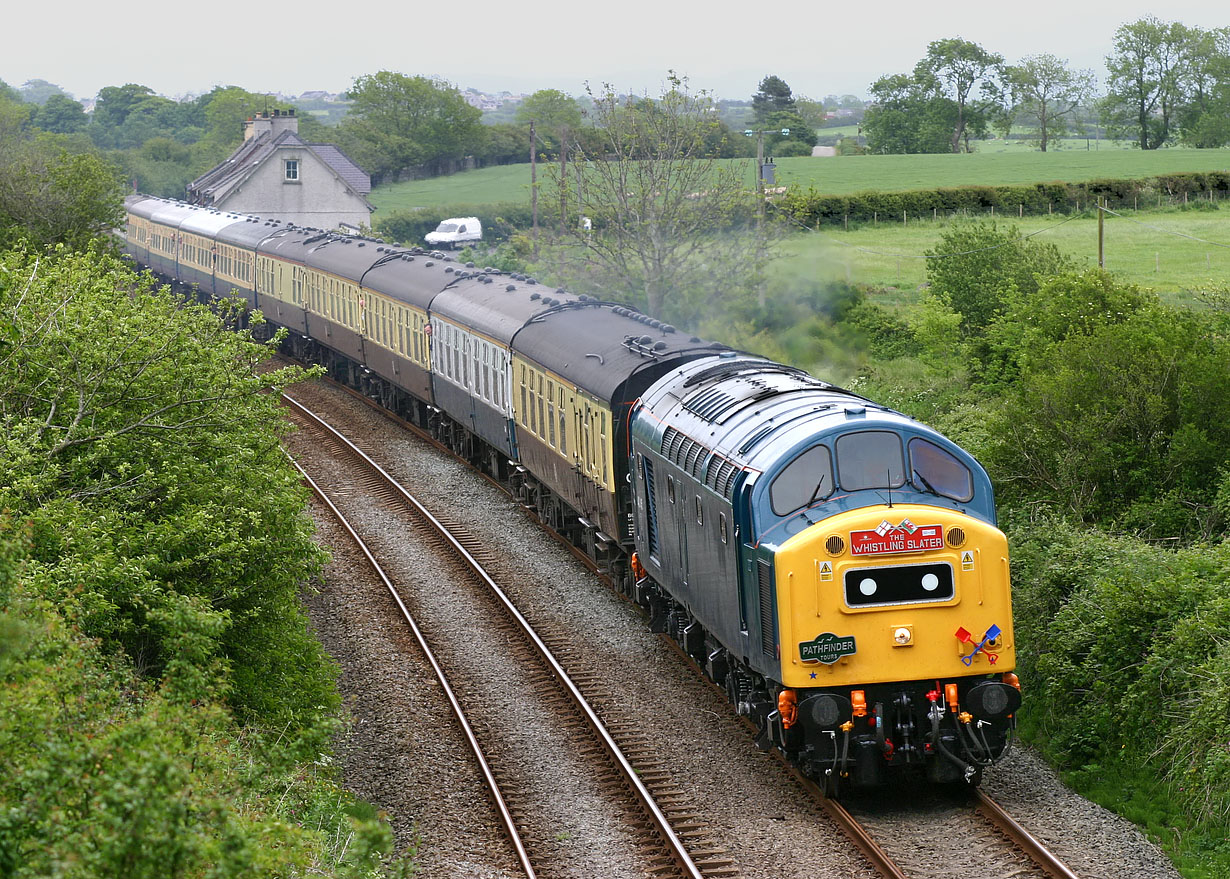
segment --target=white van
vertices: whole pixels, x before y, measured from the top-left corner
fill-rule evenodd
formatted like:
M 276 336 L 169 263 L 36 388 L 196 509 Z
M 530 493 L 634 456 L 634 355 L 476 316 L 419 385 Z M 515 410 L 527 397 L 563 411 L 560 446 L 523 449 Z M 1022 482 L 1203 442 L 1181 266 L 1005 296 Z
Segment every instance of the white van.
M 452 248 L 457 248 L 467 243 L 480 241 L 482 237 L 482 228 L 481 223 L 476 217 L 465 217 L 463 218 L 450 218 L 442 221 L 436 229 L 425 236 L 426 242 L 431 245 Z

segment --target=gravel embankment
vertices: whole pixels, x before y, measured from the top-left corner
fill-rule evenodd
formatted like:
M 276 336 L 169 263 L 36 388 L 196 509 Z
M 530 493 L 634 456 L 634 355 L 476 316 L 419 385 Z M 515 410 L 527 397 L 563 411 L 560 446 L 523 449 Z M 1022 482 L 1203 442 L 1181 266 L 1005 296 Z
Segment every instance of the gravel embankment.
M 532 624 L 575 632 L 569 665 L 584 661 L 605 671 L 604 689 L 611 694 L 611 709 L 634 719 L 656 745 L 677 783 L 711 825 L 711 833 L 746 876 L 820 879 L 872 875 L 820 810 L 770 757 L 757 751 L 731 709 L 660 637 L 650 634 L 639 612 L 601 585 L 575 558 L 528 522 L 514 501 L 479 477 L 337 389 L 312 384 L 292 389 L 292 395 L 316 410 L 346 422 L 354 440 L 427 504 L 466 521 L 471 532 L 502 548 L 492 571 Z M 327 573 L 323 591 L 307 599 L 309 613 L 328 650 L 343 668 L 342 684 L 356 722 L 339 744 L 346 784 L 388 812 L 403 844 L 414 826 L 422 843 L 423 876 L 494 875 L 513 867 L 495 851 L 466 861 L 467 853 L 484 852 L 484 838 L 466 838 L 447 808 L 452 800 L 470 801 L 476 796 L 445 733 L 444 713 L 434 706 L 431 685 L 421 681 L 420 659 L 397 635 L 365 630 L 374 616 L 365 609 L 353 564 L 339 555 Z M 1084 877 L 1176 877 L 1173 867 L 1135 828 L 1067 790 L 1033 753 L 1019 751 L 987 774 L 983 788 Z M 937 860 L 930 876 L 949 876 L 953 861 Z M 322 541 L 335 545 L 329 526 L 322 526 Z

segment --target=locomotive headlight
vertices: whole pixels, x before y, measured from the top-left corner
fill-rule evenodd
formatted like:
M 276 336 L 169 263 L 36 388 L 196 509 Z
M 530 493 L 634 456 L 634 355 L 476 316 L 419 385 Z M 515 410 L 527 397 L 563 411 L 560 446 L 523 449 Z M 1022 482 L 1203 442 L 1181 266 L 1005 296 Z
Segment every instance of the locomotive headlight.
M 805 700 L 804 704 L 810 712 L 812 722 L 818 727 L 824 729 L 834 728 L 843 722 L 849 720 L 852 714 L 852 706 L 850 700 L 841 695 L 830 693 L 820 693 Z
M 895 646 L 908 646 L 913 643 L 912 630 L 912 626 L 899 626 L 894 629 L 893 636 L 893 641 Z

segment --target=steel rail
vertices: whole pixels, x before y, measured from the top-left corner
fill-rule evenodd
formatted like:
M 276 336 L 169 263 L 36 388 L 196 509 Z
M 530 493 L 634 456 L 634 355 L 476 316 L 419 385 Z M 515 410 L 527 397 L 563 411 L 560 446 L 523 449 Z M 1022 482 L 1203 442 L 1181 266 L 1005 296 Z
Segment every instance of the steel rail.
M 597 714 L 548 647 L 499 586 L 473 556 L 445 526 L 378 463 L 371 458 L 346 437 L 309 409 L 286 394 L 282 394 L 283 399 L 346 447 L 382 477 L 416 513 L 429 523 L 485 584 L 532 645 L 549 670 L 568 694 L 646 812 L 658 833 L 666 843 L 675 862 L 689 879 L 703 879 L 703 875 L 641 779 Z
M 1080 879 L 1077 875 L 1061 861 L 1035 837 L 1016 821 L 997 803 L 978 788 L 974 789 L 975 809 L 1022 849 L 1026 855 L 1054 879 Z
M 395 586 L 351 524 L 328 496 L 295 459 L 286 453 L 288 458 L 317 496 L 327 506 L 361 551 L 376 574 L 391 594 L 440 683 L 468 744 L 475 757 L 516 855 L 528 879 L 538 879 L 508 806 L 474 732 L 444 672 Z
M 887 879 L 908 879 L 908 877 L 869 833 L 840 802 L 825 795 L 816 783 L 802 774 L 774 748 L 773 754 L 796 780 L 801 784 L 876 870 Z M 974 788 L 975 808 L 992 824 L 1020 847 L 1035 864 L 1054 879 L 1081 879 L 1078 875 L 1063 863 L 1038 840 L 1018 823 L 997 803 L 979 789 Z M 369 463 L 414 506 L 438 528 L 444 527 L 377 464 L 332 427 L 320 421 L 341 441 Z M 552 529 L 536 515 L 527 510 L 531 518 L 608 584 L 616 594 L 620 594 L 608 577 L 596 566 L 591 558 Z M 529 626 L 493 581 L 478 567 L 479 573 L 522 626 Z M 434 446 L 452 454 L 447 448 L 413 424 L 393 416 L 394 420 Z M 336 385 L 383 414 L 392 415 L 379 405 L 345 385 Z M 666 641 L 695 668 L 694 660 L 681 650 L 674 639 L 667 637 Z M 458 552 L 472 562 L 470 555 L 443 529 L 444 534 Z M 314 417 L 314 413 L 284 394 L 288 401 Z M 573 686 L 561 669 L 557 676 L 565 686 Z M 703 675 L 703 680 L 724 696 L 724 692 Z M 476 471 L 492 484 L 506 488 L 483 473 Z M 756 729 L 744 718 L 739 718 L 750 730 Z M 546 647 L 541 645 L 544 656 L 551 656 Z M 533 636 L 536 646 L 542 644 Z

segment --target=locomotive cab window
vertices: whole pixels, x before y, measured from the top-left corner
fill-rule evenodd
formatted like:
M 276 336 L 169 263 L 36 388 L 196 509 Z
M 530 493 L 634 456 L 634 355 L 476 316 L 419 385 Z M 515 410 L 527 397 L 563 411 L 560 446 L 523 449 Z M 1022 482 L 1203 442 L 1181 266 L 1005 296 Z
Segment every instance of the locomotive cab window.
M 969 469 L 949 452 L 924 439 L 916 438 L 908 443 L 911 473 L 910 481 L 916 489 L 963 502 L 971 500 L 973 496 L 973 478 Z
M 836 442 L 836 452 L 839 482 L 842 488 L 847 491 L 863 489 L 896 488 L 903 486 L 905 481 L 904 458 L 901 439 L 897 434 L 887 431 L 861 431 L 840 436 Z
M 830 496 L 834 489 L 831 451 L 822 445 L 806 450 L 785 467 L 774 479 L 770 487 L 770 500 L 773 512 L 780 516 L 784 516 Z

